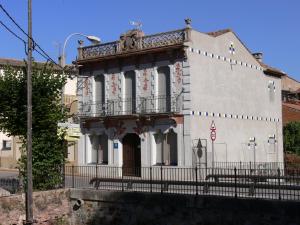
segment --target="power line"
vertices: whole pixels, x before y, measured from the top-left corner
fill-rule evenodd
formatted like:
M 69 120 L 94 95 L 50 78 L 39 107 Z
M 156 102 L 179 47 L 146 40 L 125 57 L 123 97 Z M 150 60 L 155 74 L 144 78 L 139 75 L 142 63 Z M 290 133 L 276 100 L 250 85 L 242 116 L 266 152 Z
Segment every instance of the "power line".
M 0 24 L 10 33 L 18 39 L 24 43 L 25 49 L 26 54 L 27 54 L 26 49 L 27 43 L 24 39 L 19 36 L 6 25 L 3 23 L 4 22 L 0 20 Z M 43 53 L 36 49 L 34 50 L 41 56 L 48 61 L 49 61 L 49 58 L 43 54 Z
M 27 43 L 24 39 L 19 36 L 6 25 L 3 23 L 4 22 L 0 20 L 0 24 L 10 33 L 18 39 L 24 43 L 25 51 L 27 55 L 26 49 Z M 48 57 L 40 51 L 36 49 L 35 50 L 36 52 L 45 59 L 45 60 L 50 61 Z
M 0 24 L 10 33 L 18 39 L 23 42 L 25 51 L 26 55 L 27 53 L 27 48 L 26 50 L 27 44 L 27 42 L 19 36 L 8 27 L 0 20 Z
M 0 24 L 9 32 L 16 37 L 16 38 L 20 40 L 26 45 L 27 42 L 19 36 L 8 27 L 0 20 Z
M 10 19 L 25 35 L 26 33 L 27 38 L 28 36 L 27 34 L 17 23 L 10 15 L 2 5 L 1 3 L 0 6 L 0 7 L 2 10 Z
M 31 39 L 33 43 L 33 47 L 35 47 L 35 46 L 39 48 L 43 54 L 47 57 L 47 61 L 49 59 L 50 61 L 59 67 L 62 68 L 62 67 L 53 60 L 46 52 L 46 51 L 43 50 L 32 37 L 29 37 L 29 36 L 15 20 L 7 11 L 2 5 L 1 3 L 0 6 L 0 7 L 2 10 L 9 18 L 22 32 L 24 34 L 29 38 Z M 37 50 L 35 49 L 34 49 L 35 51 Z

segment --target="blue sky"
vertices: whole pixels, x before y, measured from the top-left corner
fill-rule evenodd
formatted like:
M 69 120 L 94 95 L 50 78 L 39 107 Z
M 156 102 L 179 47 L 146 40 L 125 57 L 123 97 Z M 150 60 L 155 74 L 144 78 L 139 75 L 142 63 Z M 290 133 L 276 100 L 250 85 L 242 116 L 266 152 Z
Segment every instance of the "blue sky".
M 57 59 L 59 52 L 59 42 L 62 46 L 65 39 L 70 33 L 77 32 L 99 36 L 104 42 L 118 39 L 120 34 L 131 28 L 129 21 L 134 20 L 143 22 L 143 31 L 148 34 L 176 29 L 184 27 L 184 18 L 188 17 L 192 18 L 192 25 L 194 29 L 204 32 L 213 31 L 225 28 L 232 28 L 249 49 L 254 52 L 260 51 L 264 53 L 264 62 L 274 67 L 279 68 L 300 81 L 300 0 L 229 0 L 223 1 L 219 0 L 154 0 L 150 1 L 134 0 L 119 1 L 115 0 L 106 1 L 94 0 L 33 0 L 33 36 L 38 43 L 53 59 Z M 24 45 L 10 34 L 0 25 L 0 57 L 21 59 L 25 58 Z M 27 0 L 0 0 L 1 4 L 7 9 L 23 28 L 27 30 Z M 69 42 L 66 50 L 68 63 L 75 59 L 76 55 L 77 41 L 75 37 Z M 0 19 L 21 35 L 4 14 L 0 11 Z M 35 54 L 37 61 L 42 59 Z

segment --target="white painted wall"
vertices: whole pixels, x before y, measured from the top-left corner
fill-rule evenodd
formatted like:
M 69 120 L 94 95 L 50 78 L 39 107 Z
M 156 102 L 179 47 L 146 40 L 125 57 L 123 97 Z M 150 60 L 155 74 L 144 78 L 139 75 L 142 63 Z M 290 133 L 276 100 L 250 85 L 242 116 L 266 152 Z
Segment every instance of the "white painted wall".
M 246 147 L 250 137 L 255 137 L 257 142 L 256 155 L 256 161 L 283 161 L 282 132 L 281 93 L 281 80 L 278 78 L 267 76 L 260 70 L 256 69 L 259 64 L 232 32 L 228 33 L 216 38 L 192 30 L 192 42 L 190 47 L 194 49 L 208 52 L 207 56 L 197 52 L 188 51 L 188 59 L 190 64 L 191 82 L 191 109 L 196 112 L 221 113 L 223 117 L 211 116 L 191 116 L 191 131 L 192 139 L 204 138 L 210 140 L 210 125 L 213 119 L 217 127 L 217 143 L 227 143 L 227 161 L 250 161 L 243 152 Z M 268 136 L 275 134 L 277 141 L 277 151 L 275 159 L 267 153 L 268 145 Z M 272 121 L 245 119 L 225 118 L 224 114 L 240 115 L 266 118 L 273 118 Z M 230 62 L 217 59 L 216 55 L 224 56 L 243 62 L 243 66 L 239 65 L 230 65 Z M 268 88 L 269 82 L 274 82 L 276 88 L 274 93 L 274 99 L 270 99 L 270 92 Z M 229 54 L 229 47 L 231 42 L 233 42 L 236 50 L 234 55 Z M 224 146 L 218 144 L 215 148 L 216 152 L 224 150 Z M 211 144 L 208 144 L 208 151 L 211 152 Z M 219 160 L 226 161 L 221 157 L 214 157 Z M 211 57 L 210 53 L 214 53 L 214 57 Z M 249 67 L 253 64 L 254 68 Z

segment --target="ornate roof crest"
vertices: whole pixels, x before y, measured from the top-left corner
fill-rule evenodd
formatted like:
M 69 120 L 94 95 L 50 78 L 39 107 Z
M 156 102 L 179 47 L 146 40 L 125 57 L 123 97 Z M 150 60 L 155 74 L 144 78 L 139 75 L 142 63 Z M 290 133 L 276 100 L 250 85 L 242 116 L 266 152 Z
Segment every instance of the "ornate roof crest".
M 139 48 L 139 42 L 140 38 L 144 36 L 144 35 L 143 31 L 135 29 L 133 30 L 131 30 L 125 33 L 120 36 L 120 47 L 121 51 L 126 51 L 135 50 Z

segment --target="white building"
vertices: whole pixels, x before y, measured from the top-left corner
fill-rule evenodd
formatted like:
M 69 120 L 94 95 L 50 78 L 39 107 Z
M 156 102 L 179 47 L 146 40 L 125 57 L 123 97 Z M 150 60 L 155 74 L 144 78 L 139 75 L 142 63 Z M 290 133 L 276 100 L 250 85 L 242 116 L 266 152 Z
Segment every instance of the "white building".
M 78 61 L 80 71 L 77 90 L 80 121 L 82 135 L 79 142 L 79 164 L 104 164 L 129 168 L 127 174 L 138 175 L 133 168 L 158 165 L 184 167 L 193 166 L 198 163 L 208 166 L 216 165 L 220 162 L 283 162 L 281 107 L 281 72 L 266 65 L 261 62 L 261 54 L 252 54 L 230 29 L 211 33 L 202 33 L 192 29 L 188 21 L 185 29 L 147 36 L 140 30 L 132 30 L 122 35 L 118 41 L 79 48 Z M 213 120 L 216 127 L 216 137 L 213 150 L 210 130 Z

